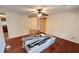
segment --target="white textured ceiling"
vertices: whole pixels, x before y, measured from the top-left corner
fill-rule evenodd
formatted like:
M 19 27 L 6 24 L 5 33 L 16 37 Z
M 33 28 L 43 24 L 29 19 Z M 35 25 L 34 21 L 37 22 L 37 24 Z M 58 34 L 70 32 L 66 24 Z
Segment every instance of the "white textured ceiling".
M 58 13 L 63 12 L 74 10 L 78 10 L 79 8 L 79 6 L 77 5 L 0 5 L 0 12 L 3 13 L 8 11 L 13 12 L 19 13 L 32 14 L 32 13 L 33 12 L 28 9 L 36 9 L 40 8 L 44 9 L 45 8 L 49 8 L 44 12 L 50 14 L 54 14 Z

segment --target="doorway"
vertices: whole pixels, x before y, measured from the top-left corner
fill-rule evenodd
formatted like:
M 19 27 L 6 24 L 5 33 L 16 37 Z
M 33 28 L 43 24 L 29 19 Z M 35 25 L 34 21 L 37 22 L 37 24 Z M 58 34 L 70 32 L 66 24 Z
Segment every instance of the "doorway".
M 6 41 L 7 41 L 9 37 L 8 34 L 8 30 L 7 26 L 6 17 L 1 17 L 2 28 L 5 40 Z
M 42 16 L 39 18 L 36 16 L 30 16 L 29 19 L 29 23 L 28 21 L 29 25 L 29 33 L 32 34 L 36 34 L 42 32 L 42 33 L 46 33 L 46 16 Z

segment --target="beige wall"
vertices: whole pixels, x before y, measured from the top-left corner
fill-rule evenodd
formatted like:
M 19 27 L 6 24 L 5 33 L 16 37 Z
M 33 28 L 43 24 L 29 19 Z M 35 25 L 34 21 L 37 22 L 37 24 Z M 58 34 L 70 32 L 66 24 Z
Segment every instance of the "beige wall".
M 26 14 L 22 14 L 18 13 L 7 12 L 6 15 L 7 20 L 6 18 L 8 26 L 9 38 L 17 37 L 18 36 L 22 36 L 28 34 L 28 18 Z
M 46 32 L 50 34 L 52 34 L 56 36 L 64 38 L 75 42 L 79 43 L 79 11 L 69 11 L 71 12 L 66 12 L 53 15 L 49 16 L 47 20 L 47 25 L 46 29 L 47 31 Z

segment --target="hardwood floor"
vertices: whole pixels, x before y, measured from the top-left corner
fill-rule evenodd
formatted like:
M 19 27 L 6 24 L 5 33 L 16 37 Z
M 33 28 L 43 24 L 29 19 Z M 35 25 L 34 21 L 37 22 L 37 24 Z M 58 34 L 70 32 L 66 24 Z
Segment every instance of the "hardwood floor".
M 55 43 L 48 48 L 43 51 L 43 52 L 50 53 L 79 53 L 79 44 L 69 41 L 59 38 L 57 38 Z
M 5 48 L 5 53 L 25 53 L 25 51 L 22 46 L 22 37 L 17 37 L 19 38 L 8 39 L 10 40 L 6 41 L 6 47 L 9 45 L 12 46 L 10 48 Z
M 55 43 L 43 51 L 41 52 L 44 53 L 79 53 L 79 44 L 69 41 L 66 40 L 61 38 L 56 37 L 56 39 Z M 11 47 L 7 49 L 6 47 L 5 52 L 6 53 L 25 53 L 25 51 L 22 46 L 22 37 L 18 37 L 16 38 L 10 39 L 6 42 L 6 46 L 10 45 Z

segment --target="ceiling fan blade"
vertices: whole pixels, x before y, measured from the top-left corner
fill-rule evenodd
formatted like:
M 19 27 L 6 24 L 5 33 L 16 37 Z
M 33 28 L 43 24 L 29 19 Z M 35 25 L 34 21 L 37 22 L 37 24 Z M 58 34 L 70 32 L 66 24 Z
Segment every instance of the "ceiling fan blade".
M 36 9 L 28 9 L 28 11 L 35 13 L 36 13 Z
M 42 13 L 42 15 L 47 16 L 48 16 L 48 14 Z
M 42 11 L 43 13 L 47 13 L 47 14 L 51 13 L 52 10 L 54 10 L 54 7 L 50 6 L 46 6 L 48 7 L 44 7 Z

